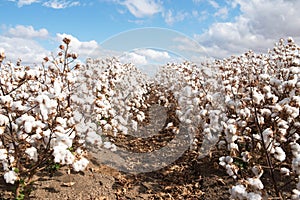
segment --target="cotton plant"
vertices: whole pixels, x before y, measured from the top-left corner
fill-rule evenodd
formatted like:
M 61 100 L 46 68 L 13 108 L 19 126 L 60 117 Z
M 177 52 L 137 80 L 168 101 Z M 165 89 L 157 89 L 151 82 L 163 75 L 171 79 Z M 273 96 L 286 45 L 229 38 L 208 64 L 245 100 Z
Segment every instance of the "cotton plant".
M 72 98 L 80 105 L 77 110 L 81 113 L 85 113 L 78 119 L 84 118 L 84 122 L 76 126 L 76 129 L 81 129 L 82 127 L 86 127 L 87 122 L 91 125 L 89 129 L 86 130 L 86 140 L 88 144 L 88 147 L 94 148 L 94 150 L 101 150 L 101 148 L 116 150 L 116 145 L 110 142 L 107 136 L 117 136 L 117 134 L 128 134 L 131 129 L 137 129 L 137 124 L 145 120 L 145 114 L 143 110 L 147 109 L 150 106 L 145 102 L 149 96 L 149 92 L 151 85 L 151 83 L 146 75 L 142 74 L 135 66 L 129 63 L 125 64 L 120 63 L 117 58 L 108 58 L 104 59 L 88 59 L 85 66 L 81 70 L 75 95 Z
M 199 133 L 202 134 L 203 140 L 201 148 L 199 146 L 199 157 L 205 157 L 215 145 L 219 138 L 219 134 L 223 128 L 221 125 L 221 121 L 223 121 L 226 116 L 222 114 L 224 109 L 222 102 L 222 98 L 219 92 L 218 93 L 220 81 L 217 80 L 218 69 L 212 65 L 206 64 L 197 65 L 187 61 L 180 64 L 170 63 L 160 68 L 160 70 L 156 76 L 156 84 L 162 89 L 157 94 L 166 107 L 168 104 L 168 94 L 172 95 L 177 103 L 176 104 L 176 113 L 181 125 L 189 127 L 190 133 L 192 136 Z M 194 138 L 195 141 L 191 142 L 195 144 L 198 139 Z
M 223 125 L 223 129 L 219 143 L 220 150 L 224 151 L 225 155 L 220 158 L 220 165 L 225 168 L 228 174 L 238 181 L 238 185 L 234 186 L 230 191 L 233 199 L 260 199 L 266 196 L 267 192 L 261 180 L 261 175 L 267 171 L 271 174 L 272 185 L 277 197 L 283 195 L 275 175 L 275 171 L 279 171 L 286 176 L 290 176 L 294 184 L 299 175 L 298 164 L 299 150 L 298 146 L 299 140 L 299 120 L 300 72 L 299 54 L 300 47 L 295 44 L 291 37 L 286 42 L 282 39 L 275 45 L 274 49 L 265 54 L 256 54 L 251 51 L 237 57 L 233 56 L 227 59 L 215 61 L 214 65 L 220 68 L 220 73 L 218 79 L 223 81 L 220 89 L 224 97 L 224 103 L 226 107 L 226 113 L 227 119 Z M 298 198 L 298 188 L 296 188 L 292 197 Z M 268 166 L 265 170 L 263 166 Z
M 4 174 L 4 178 L 7 183 L 16 184 L 16 197 L 22 194 L 28 195 L 28 187 L 34 181 L 33 178 L 36 173 L 55 163 L 63 165 L 68 165 L 76 171 L 83 171 L 89 162 L 84 158 L 86 154 L 84 142 L 80 141 L 84 133 L 75 129 L 76 106 L 75 102 L 71 98 L 75 89 L 75 82 L 78 75 L 76 71 L 81 65 L 73 63 L 77 57 L 77 53 L 69 53 L 70 49 L 70 40 L 65 38 L 59 48 L 57 55 L 52 54 L 51 58 L 45 57 L 42 66 L 34 67 L 23 66 L 20 61 L 15 64 L 9 62 L 1 63 L 0 78 L 0 141 L 0 160 Z

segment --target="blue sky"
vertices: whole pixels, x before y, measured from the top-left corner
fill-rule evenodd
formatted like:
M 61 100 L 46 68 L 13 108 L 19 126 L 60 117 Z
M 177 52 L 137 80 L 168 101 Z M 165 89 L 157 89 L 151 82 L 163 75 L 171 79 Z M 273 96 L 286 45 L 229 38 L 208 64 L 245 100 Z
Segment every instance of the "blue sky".
M 270 48 L 281 38 L 294 37 L 295 41 L 300 41 L 300 15 L 298 11 L 300 7 L 300 2 L 296 0 L 168 0 L 69 0 L 1 0 L 0 5 L 0 50 L 5 51 L 8 59 L 15 60 L 19 58 L 28 63 L 38 63 L 44 55 L 48 55 L 59 45 L 62 38 L 68 35 L 72 40 L 73 48 L 82 58 L 87 57 L 109 56 L 121 50 L 116 48 L 125 46 L 139 37 L 143 40 L 153 41 L 153 49 L 160 50 L 160 53 L 153 51 L 145 51 L 143 44 L 132 47 L 125 48 L 128 52 L 124 54 L 123 59 L 142 64 L 146 64 L 149 58 L 156 59 L 160 56 L 164 59 L 172 58 L 176 54 L 180 54 L 189 59 L 196 59 L 205 55 L 215 58 L 222 58 L 242 53 L 250 49 L 259 52 L 266 52 Z M 126 32 L 131 34 L 130 41 L 119 40 Z M 156 34 L 150 34 L 148 27 L 165 31 Z M 186 56 L 185 52 L 190 52 L 189 56 Z

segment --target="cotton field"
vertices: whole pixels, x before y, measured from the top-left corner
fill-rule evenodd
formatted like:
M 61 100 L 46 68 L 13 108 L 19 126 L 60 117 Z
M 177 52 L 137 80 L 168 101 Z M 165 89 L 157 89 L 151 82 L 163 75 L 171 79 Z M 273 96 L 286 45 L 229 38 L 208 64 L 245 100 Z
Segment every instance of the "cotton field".
M 17 185 L 15 197 L 25 194 L 36 173 L 56 164 L 69 166 L 75 172 L 84 171 L 89 163 L 88 154 L 93 149 L 108 149 L 116 152 L 119 147 L 106 136 L 128 135 L 147 120 L 147 111 L 151 106 L 148 100 L 153 92 L 161 106 L 175 108 L 175 112 L 181 126 L 185 126 L 191 135 L 199 135 L 191 141 L 190 148 L 197 149 L 199 160 L 208 157 L 218 157 L 219 166 L 236 182 L 228 192 L 232 199 L 252 199 L 283 198 L 300 199 L 300 149 L 299 140 L 300 123 L 299 118 L 300 96 L 300 47 L 294 43 L 293 38 L 281 39 L 267 54 L 257 54 L 251 51 L 239 56 L 234 56 L 221 60 L 210 61 L 197 65 L 188 61 L 179 64 L 169 63 L 161 67 L 154 78 L 150 78 L 141 72 L 132 64 L 122 64 L 116 58 L 98 59 L 88 59 L 85 64 L 76 63 L 77 54 L 69 49 L 70 40 L 65 38 L 57 54 L 44 58 L 44 62 L 36 67 L 23 66 L 21 62 L 13 63 L 6 61 L 4 51 L 0 55 L 1 68 L 0 73 L 0 166 L 6 183 Z M 266 189 L 263 179 L 267 175 L 272 183 Z M 278 176 L 286 177 L 286 182 L 280 184 L 277 180 Z M 282 188 L 287 185 L 294 187 L 288 192 L 283 192 Z M 166 128 L 178 130 L 170 122 Z

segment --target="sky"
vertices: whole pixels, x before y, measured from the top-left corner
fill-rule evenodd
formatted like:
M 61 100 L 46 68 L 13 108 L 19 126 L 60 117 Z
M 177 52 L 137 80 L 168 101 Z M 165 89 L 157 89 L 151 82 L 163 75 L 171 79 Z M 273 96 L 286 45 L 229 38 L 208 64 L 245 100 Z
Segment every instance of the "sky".
M 55 52 L 64 37 L 71 37 L 71 49 L 79 54 L 81 59 L 114 56 L 119 56 L 120 60 L 133 62 L 137 65 L 144 65 L 156 62 L 160 63 L 178 58 L 191 60 L 193 61 L 204 57 L 217 58 L 224 58 L 234 55 L 238 55 L 250 50 L 260 53 L 266 52 L 281 38 L 293 37 L 295 41 L 300 43 L 300 1 L 296 0 L 164 0 L 34 0 L 0 0 L 0 51 L 5 51 L 8 60 L 15 61 L 20 57 L 23 62 L 30 64 L 39 64 L 45 56 Z

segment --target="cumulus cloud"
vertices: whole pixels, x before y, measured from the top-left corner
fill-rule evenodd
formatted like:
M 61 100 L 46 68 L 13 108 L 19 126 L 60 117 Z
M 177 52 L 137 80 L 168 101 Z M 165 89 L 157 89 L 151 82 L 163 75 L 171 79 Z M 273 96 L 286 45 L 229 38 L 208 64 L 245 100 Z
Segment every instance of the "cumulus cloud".
M 30 5 L 34 3 L 38 3 L 40 1 L 38 0 L 16 0 L 18 1 L 13 0 L 13 2 L 17 2 L 18 7 L 21 7 L 26 5 Z
M 211 6 L 216 9 L 218 9 L 220 7 L 218 3 L 217 2 L 213 0 L 210 0 L 208 1 Z
M 50 54 L 49 52 L 38 43 L 32 39 L 28 39 L 19 37 L 0 36 L 0 45 L 3 49 L 5 52 L 8 61 L 9 60 L 14 63 L 19 59 L 21 59 L 23 64 L 27 64 L 29 65 L 36 64 L 40 64 L 45 56 Z
M 98 57 L 99 55 L 99 45 L 95 40 L 87 41 L 81 41 L 77 38 L 69 34 L 63 33 L 58 33 L 56 39 L 60 42 L 66 37 L 70 39 L 71 39 L 70 48 L 73 52 L 75 52 L 79 54 L 80 58 L 94 57 Z
M 119 58 L 120 62 L 125 63 L 133 63 L 133 64 L 138 66 L 139 65 L 146 65 L 148 63 L 146 57 L 142 55 L 140 55 L 134 52 L 126 52 Z
M 58 0 L 52 0 L 48 1 L 44 3 L 43 2 L 43 6 L 55 9 L 63 9 L 68 7 L 79 6 L 80 4 L 80 2 L 78 1 L 74 1 Z
M 9 0 L 7 1 L 16 2 L 18 7 L 22 7 L 28 5 L 30 5 L 34 3 L 42 3 L 42 5 L 46 7 L 47 7 L 55 9 L 61 9 L 69 7 L 78 6 L 80 5 L 80 2 L 78 1 L 56 0 L 46 0 L 48 1 L 42 0 L 44 1 L 40 0 Z M 45 2 L 43 3 L 41 2 Z
M 43 28 L 39 30 L 35 30 L 32 26 L 28 26 L 18 25 L 16 27 L 12 28 L 9 29 L 7 34 L 12 37 L 27 38 L 44 38 L 48 37 L 48 31 L 44 28 Z
M 168 52 L 164 51 L 159 51 L 151 49 L 142 49 L 138 50 L 138 52 L 139 54 L 156 61 L 162 61 L 160 60 L 170 59 L 170 56 Z
M 216 17 L 221 17 L 222 19 L 226 19 L 228 16 L 228 8 L 226 7 L 225 7 L 218 9 L 218 11 L 213 15 Z
M 4 34 L 0 36 L 0 46 L 5 52 L 7 59 L 11 61 L 11 62 L 15 62 L 19 59 L 21 59 L 23 64 L 30 64 L 28 65 L 36 64 L 40 64 L 45 56 L 50 54 L 48 50 L 47 50 L 34 39 L 49 39 L 48 31 L 44 28 L 36 30 L 31 26 L 26 26 L 18 25 L 9 29 L 4 28 Z
M 163 16 L 165 20 L 165 22 L 169 25 L 171 25 L 175 23 L 175 22 L 179 22 L 184 20 L 185 18 L 189 16 L 190 15 L 186 12 L 184 12 L 180 11 L 174 14 L 172 10 L 168 10 L 167 12 L 163 14 Z
M 241 14 L 235 18 L 235 20 L 231 22 L 219 22 L 212 24 L 203 34 L 195 35 L 195 39 L 202 45 L 206 47 L 206 51 L 213 57 L 220 58 L 243 53 L 248 50 L 251 49 L 257 52 L 265 52 L 268 48 L 272 48 L 273 44 L 278 41 L 279 38 L 284 37 L 293 36 L 296 40 L 300 39 L 299 35 L 300 29 L 298 25 L 300 22 L 300 13 L 296 11 L 300 5 L 300 1 L 276 0 L 258 0 L 252 1 L 240 0 L 236 0 L 232 3 L 233 7 L 239 5 Z
M 118 1 L 119 4 L 126 6 L 126 7 L 132 15 L 133 15 L 138 18 L 142 18 L 144 17 L 151 16 L 160 12 L 162 12 L 163 9 L 162 4 L 160 1 L 152 0 L 125 0 L 123 1 Z

